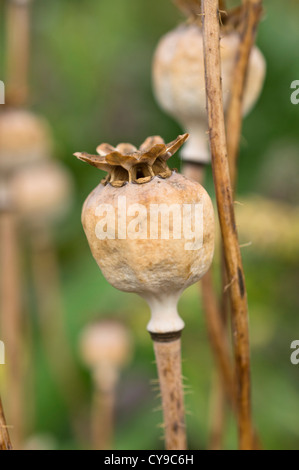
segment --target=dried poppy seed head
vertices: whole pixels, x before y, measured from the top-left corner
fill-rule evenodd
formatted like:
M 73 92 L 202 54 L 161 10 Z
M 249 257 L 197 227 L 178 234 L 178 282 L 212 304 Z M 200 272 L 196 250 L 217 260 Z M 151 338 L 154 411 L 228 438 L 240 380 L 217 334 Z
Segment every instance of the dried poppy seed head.
M 120 168 L 126 172 L 121 174 L 127 177 L 119 181 L 114 179 L 112 170 L 107 168 L 112 178 L 107 180 L 105 184 L 100 183 L 86 200 L 82 212 L 82 222 L 92 253 L 102 272 L 110 284 L 122 291 L 137 293 L 147 300 L 151 308 L 152 318 L 148 326 L 149 331 L 162 333 L 181 330 L 184 324 L 177 312 L 177 303 L 181 294 L 187 287 L 196 282 L 207 272 L 212 261 L 214 249 L 214 215 L 212 203 L 207 193 L 201 185 L 169 169 L 164 161 L 186 140 L 187 135 L 179 137 L 169 145 L 162 144 L 162 138 L 155 137 L 156 142 L 159 138 L 161 148 L 153 160 L 150 152 L 150 160 L 154 176 L 144 179 L 144 174 L 140 185 L 135 177 L 134 166 L 125 169 L 119 156 L 116 168 Z M 147 138 L 145 148 L 133 158 L 135 167 L 140 164 L 140 157 L 146 156 L 152 147 Z M 106 157 L 88 157 L 86 161 L 102 168 L 103 159 L 111 165 L 111 160 Z M 85 154 L 75 154 L 78 158 L 85 159 Z M 129 183 L 129 171 L 133 172 Z M 126 155 L 124 155 L 124 165 L 126 165 Z
M 47 123 L 44 119 L 36 116 L 32 113 L 24 110 L 18 110 L 13 109 L 6 110 L 0 114 L 0 170 L 5 171 L 9 171 L 31 162 L 48 158 L 52 151 L 51 133 Z
M 32 165 L 28 165 L 24 168 L 16 172 L 12 177 L 10 185 L 12 204 L 20 217 L 26 222 L 37 225 L 44 222 L 52 222 L 63 217 L 71 205 L 72 181 L 69 172 L 62 165 L 55 161 L 43 161 L 38 164 Z
M 132 355 L 132 341 L 131 336 L 124 324 L 114 320 L 100 320 L 86 326 L 80 337 L 80 350 L 83 361 L 92 371 L 95 382 L 99 385 L 103 391 L 106 387 L 109 392 L 116 383 L 120 369 L 124 367 L 130 360 Z
M 166 34 L 159 42 L 153 61 L 153 85 L 156 98 L 162 109 L 175 118 L 190 135 L 190 139 L 180 154 L 184 160 L 206 163 L 210 162 L 210 155 L 208 151 L 208 127 L 206 113 L 206 103 L 203 40 L 201 27 L 196 24 L 185 24 Z M 222 73 L 223 103 L 225 111 L 228 105 L 232 84 L 235 61 L 239 43 L 239 35 L 236 31 L 222 34 L 220 46 Z M 243 115 L 248 114 L 257 100 L 261 91 L 265 76 L 266 67 L 264 58 L 258 48 L 254 47 L 251 54 L 247 82 L 244 96 Z
M 100 320 L 86 326 L 83 331 L 80 338 L 80 348 L 83 360 L 89 368 L 96 368 L 103 363 L 108 363 L 118 368 L 123 367 L 130 359 L 132 352 L 132 342 L 130 334 L 124 324 L 114 320 Z

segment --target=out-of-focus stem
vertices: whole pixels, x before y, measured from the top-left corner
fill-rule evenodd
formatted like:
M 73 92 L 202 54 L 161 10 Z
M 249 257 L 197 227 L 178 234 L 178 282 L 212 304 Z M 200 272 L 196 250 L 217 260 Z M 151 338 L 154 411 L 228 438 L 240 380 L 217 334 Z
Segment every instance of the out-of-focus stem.
M 111 450 L 113 447 L 114 425 L 115 401 L 115 389 L 107 389 L 103 390 L 96 387 L 94 393 L 91 414 L 91 428 L 93 448 L 95 450 Z
M 208 446 L 209 450 L 220 450 L 223 448 L 223 444 L 225 428 L 226 421 L 225 418 L 225 412 L 227 401 L 222 382 L 220 375 L 217 370 L 217 373 L 214 373 L 212 379 L 212 387 L 210 399 L 210 417 L 209 442 Z
M 50 227 L 39 225 L 32 233 L 31 241 L 32 253 L 32 266 L 38 311 L 38 317 L 43 344 L 53 374 L 71 412 L 76 409 L 82 393 L 80 385 L 80 380 L 76 370 L 64 324 L 65 317 L 65 313 L 62 300 L 59 265 L 52 239 Z M 72 393 L 75 388 L 76 393 Z
M 7 66 L 6 85 L 6 101 L 9 105 L 18 106 L 26 103 L 28 96 L 28 75 L 30 32 L 30 6 L 31 0 L 7 0 L 7 32 L 6 62 Z
M 226 1 L 224 0 L 219 0 L 219 10 L 221 11 L 225 11 L 226 9 Z
M 7 426 L 2 404 L 1 397 L 0 398 L 0 450 L 12 450 L 12 446 Z
M 219 372 L 221 376 L 221 381 L 225 389 L 227 398 L 231 403 L 234 409 L 235 399 L 234 374 L 231 360 L 230 349 L 226 330 L 222 321 L 218 304 L 217 298 L 215 295 L 213 287 L 212 273 L 210 269 L 207 274 L 201 279 L 204 310 L 205 314 L 209 337 L 212 347 Z
M 0 222 L 1 238 L 0 246 L 1 268 L 1 337 L 5 345 L 7 374 L 6 388 L 7 406 L 7 416 L 13 428 L 11 434 L 13 443 L 15 449 L 19 449 L 21 445 L 23 436 L 23 372 L 22 361 L 23 357 L 22 352 L 22 333 L 21 300 L 20 269 L 19 263 L 20 259 L 17 232 L 17 221 L 14 213 L 8 210 L 1 212 Z
M 251 51 L 254 44 L 258 25 L 262 12 L 262 0 L 243 0 L 243 18 L 241 28 L 240 43 L 235 66 L 229 105 L 226 119 L 227 137 L 227 147 L 231 184 L 234 192 L 237 178 L 237 163 L 239 151 L 242 126 L 243 118 L 242 120 L 243 99 L 249 65 L 249 60 Z

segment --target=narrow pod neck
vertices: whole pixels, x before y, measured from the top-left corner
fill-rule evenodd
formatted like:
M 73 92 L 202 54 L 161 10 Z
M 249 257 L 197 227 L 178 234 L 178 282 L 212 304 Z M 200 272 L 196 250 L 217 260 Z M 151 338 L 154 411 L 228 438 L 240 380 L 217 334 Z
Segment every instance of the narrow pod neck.
M 151 294 L 144 294 L 143 296 L 150 306 L 151 312 L 151 319 L 147 326 L 147 330 L 152 334 L 172 335 L 182 331 L 185 325 L 178 312 L 177 308 L 177 304 L 181 294 L 181 292 L 173 294 L 170 293 L 158 296 Z
M 184 147 L 182 149 L 181 153 L 181 157 L 182 161 L 191 161 L 197 163 L 204 164 L 208 164 L 211 162 L 208 143 L 208 126 L 205 118 L 194 121 L 186 123 L 186 127 L 190 136 Z

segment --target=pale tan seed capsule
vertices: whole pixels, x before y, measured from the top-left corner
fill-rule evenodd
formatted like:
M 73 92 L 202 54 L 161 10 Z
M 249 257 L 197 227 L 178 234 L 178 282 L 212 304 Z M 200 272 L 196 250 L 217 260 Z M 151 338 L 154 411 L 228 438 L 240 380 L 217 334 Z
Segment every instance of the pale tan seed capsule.
M 9 171 L 18 169 L 22 166 L 29 163 L 45 159 L 50 157 L 52 150 L 52 145 L 50 129 L 46 121 L 30 112 L 25 110 L 17 109 L 7 109 L 0 114 L 0 171 Z
M 81 335 L 80 340 L 80 348 L 82 359 L 89 368 L 95 369 L 102 364 L 108 364 L 118 369 L 124 367 L 130 359 L 132 354 L 132 340 L 129 332 L 125 325 L 115 320 L 100 320 L 86 326 Z
M 64 166 L 55 161 L 45 161 L 32 165 L 28 165 L 14 174 L 11 179 L 10 188 L 12 205 L 22 219 L 26 222 L 37 225 L 44 222 L 53 222 L 62 218 L 67 212 L 71 204 L 71 197 L 73 186 L 70 174 Z
M 207 163 L 211 160 L 208 150 L 208 128 L 206 114 L 206 105 L 203 44 L 202 31 L 200 25 L 196 23 L 181 25 L 167 34 L 160 40 L 155 53 L 153 63 L 153 85 L 156 98 L 162 109 L 175 118 L 190 135 L 190 139 L 180 154 L 183 160 Z M 234 66 L 239 43 L 239 35 L 236 31 L 223 32 L 220 43 L 221 47 L 222 81 L 224 106 L 225 111 L 228 105 L 233 76 Z M 260 94 L 265 76 L 266 65 L 263 55 L 255 45 L 250 56 L 249 72 L 244 97 L 243 115 L 248 114 L 256 102 Z
M 83 331 L 80 338 L 80 350 L 82 359 L 86 365 L 92 372 L 96 387 L 103 391 L 111 392 L 114 388 L 117 382 L 121 369 L 127 365 L 132 356 L 132 340 L 128 330 L 122 323 L 111 320 L 103 320 L 87 325 Z
M 153 333 L 165 333 L 183 330 L 184 324 L 177 312 L 177 303 L 181 294 L 187 287 L 196 282 L 207 272 L 212 261 L 214 249 L 214 216 L 212 203 L 205 189 L 197 183 L 169 169 L 165 162 L 184 142 L 189 135 L 185 135 L 166 145 L 160 137 L 148 138 L 138 151 L 129 144 L 123 144 L 116 149 L 106 144 L 98 148 L 102 156 L 92 156 L 82 153 L 75 154 L 77 157 L 109 172 L 109 178 L 98 186 L 90 195 L 85 202 L 82 213 L 82 222 L 92 253 L 108 282 L 119 290 L 137 293 L 148 301 L 153 315 L 147 329 Z M 190 232 L 190 215 L 195 206 L 199 209 L 195 232 Z M 157 208 L 162 209 L 160 204 L 164 204 L 165 214 L 160 218 L 155 217 Z M 128 151 L 121 154 L 124 149 Z

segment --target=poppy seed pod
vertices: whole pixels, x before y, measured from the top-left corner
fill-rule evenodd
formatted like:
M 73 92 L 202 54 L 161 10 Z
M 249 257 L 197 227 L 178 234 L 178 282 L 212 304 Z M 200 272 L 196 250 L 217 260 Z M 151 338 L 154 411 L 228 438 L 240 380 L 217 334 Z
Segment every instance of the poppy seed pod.
M 82 223 L 93 255 L 107 281 L 119 290 L 137 293 L 148 301 L 152 315 L 148 328 L 151 333 L 165 333 L 181 331 L 185 325 L 177 312 L 177 303 L 181 294 L 187 287 L 196 282 L 207 272 L 212 261 L 214 249 L 214 216 L 212 203 L 205 189 L 197 183 L 169 169 L 166 162 L 181 146 L 188 137 L 186 133 L 167 145 L 160 136 L 149 137 L 141 146 L 139 150 L 130 144 L 120 144 L 115 148 L 105 143 L 98 147 L 98 156 L 81 153 L 74 154 L 80 159 L 108 172 L 108 177 L 99 184 L 86 200 L 82 213 Z
M 10 187 L 11 197 L 13 206 L 24 221 L 33 224 L 37 224 L 45 222 L 52 222 L 61 218 L 65 215 L 71 204 L 72 182 L 69 172 L 62 165 L 55 161 L 43 161 L 34 165 L 28 165 L 17 172 L 11 177 Z
M 80 344 L 81 353 L 85 363 L 91 368 L 95 368 L 102 363 L 108 363 L 117 368 L 123 367 L 128 361 L 131 355 L 131 338 L 127 329 L 122 323 L 112 320 L 103 320 L 92 323 L 86 326 L 81 335 Z
M 0 171 L 9 171 L 17 169 L 22 165 L 35 161 L 45 159 L 50 156 L 52 148 L 50 130 L 46 121 L 30 112 L 19 109 L 8 109 L 0 114 Z
M 131 337 L 128 330 L 122 323 L 111 320 L 103 320 L 87 325 L 83 331 L 80 338 L 80 349 L 82 358 L 84 362 L 93 372 L 95 380 L 98 382 L 102 389 L 114 385 L 120 370 L 127 364 L 131 357 L 132 353 L 132 344 Z
M 183 160 L 204 163 L 210 163 L 210 155 L 208 151 L 207 136 L 208 127 L 206 113 L 206 103 L 203 40 L 201 24 L 197 21 L 181 25 L 161 38 L 155 53 L 153 63 L 153 85 L 156 98 L 162 109 L 176 119 L 190 135 L 190 139 L 181 154 Z M 224 111 L 228 106 L 233 77 L 235 61 L 239 45 L 239 35 L 234 29 L 223 29 L 220 43 L 222 74 L 222 82 Z M 244 97 L 243 114 L 246 115 L 252 109 L 260 94 L 264 80 L 266 67 L 264 57 L 255 45 L 252 50 L 249 65 L 249 69 Z

